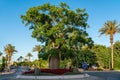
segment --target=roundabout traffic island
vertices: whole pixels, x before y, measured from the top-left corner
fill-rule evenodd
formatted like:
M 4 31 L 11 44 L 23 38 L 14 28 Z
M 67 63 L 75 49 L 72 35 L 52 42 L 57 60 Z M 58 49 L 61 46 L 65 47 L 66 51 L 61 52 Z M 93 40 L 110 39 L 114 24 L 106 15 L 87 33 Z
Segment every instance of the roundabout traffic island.
M 35 70 L 32 70 L 23 72 L 23 74 L 18 76 L 17 77 L 17 78 L 22 79 L 48 79 L 46 80 L 53 79 L 51 80 L 55 79 L 53 80 L 62 79 L 77 79 L 89 77 L 90 76 L 81 72 L 76 72 L 75 70 L 75 73 L 73 69 L 39 69 L 38 73 L 39 71 L 39 74 L 35 74 Z

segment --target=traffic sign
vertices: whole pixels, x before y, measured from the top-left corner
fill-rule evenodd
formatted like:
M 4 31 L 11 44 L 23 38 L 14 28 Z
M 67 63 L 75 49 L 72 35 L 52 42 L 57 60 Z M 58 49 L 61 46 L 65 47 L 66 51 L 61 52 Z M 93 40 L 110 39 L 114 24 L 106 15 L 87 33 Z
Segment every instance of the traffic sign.
M 88 66 L 86 62 L 83 62 L 82 64 L 82 68 L 85 69 L 87 69 Z

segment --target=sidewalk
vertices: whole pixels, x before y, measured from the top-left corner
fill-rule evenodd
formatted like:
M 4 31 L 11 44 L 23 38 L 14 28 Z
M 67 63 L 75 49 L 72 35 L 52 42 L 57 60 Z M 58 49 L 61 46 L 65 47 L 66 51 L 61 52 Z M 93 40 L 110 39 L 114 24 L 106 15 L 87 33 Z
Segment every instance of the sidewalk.
M 68 75 L 54 76 L 28 76 L 18 75 L 16 78 L 19 80 L 104 80 L 106 79 L 95 77 L 96 76 L 91 76 L 87 74 L 81 74 L 79 75 Z

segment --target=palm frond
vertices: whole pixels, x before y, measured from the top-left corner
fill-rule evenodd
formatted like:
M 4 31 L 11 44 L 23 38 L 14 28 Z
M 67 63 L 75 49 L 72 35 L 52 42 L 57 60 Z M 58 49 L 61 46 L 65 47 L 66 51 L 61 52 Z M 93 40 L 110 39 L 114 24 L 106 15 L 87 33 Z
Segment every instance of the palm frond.
M 100 36 L 104 34 L 108 35 L 111 34 L 109 35 L 113 34 L 114 35 L 116 33 L 120 33 L 120 24 L 118 24 L 118 22 L 116 20 L 112 21 L 108 20 L 107 23 L 106 21 L 102 28 L 99 29 L 100 35 Z

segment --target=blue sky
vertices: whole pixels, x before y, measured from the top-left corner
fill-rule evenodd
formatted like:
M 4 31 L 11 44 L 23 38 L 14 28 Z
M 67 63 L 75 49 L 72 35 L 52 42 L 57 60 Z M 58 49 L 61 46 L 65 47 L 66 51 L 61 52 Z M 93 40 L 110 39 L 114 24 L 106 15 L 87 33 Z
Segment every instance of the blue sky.
M 98 37 L 99 35 L 98 31 L 103 24 L 108 20 L 116 20 L 120 23 L 120 5 L 120 0 L 0 0 L 0 51 L 4 53 L 4 47 L 9 43 L 15 46 L 18 51 L 19 52 L 13 55 L 13 60 L 15 60 L 20 56 L 22 55 L 24 58 L 28 52 L 30 52 L 35 56 L 31 59 L 37 59 L 37 53 L 33 52 L 35 53 L 32 52 L 32 48 L 36 45 L 40 44 L 40 42 L 37 42 L 35 38 L 34 40 L 31 36 L 31 31 L 28 30 L 28 27 L 25 27 L 20 18 L 20 15 L 25 13 L 30 7 L 41 5 L 47 2 L 51 3 L 49 4 L 53 4 L 57 5 L 61 2 L 65 2 L 69 5 L 71 9 L 75 10 L 77 8 L 85 8 L 87 13 L 89 14 L 88 25 L 89 23 L 90 28 L 87 29 L 87 33 L 88 32 L 90 37 L 92 37 L 92 38 L 96 44 L 100 44 L 108 46 L 110 45 L 109 40 L 109 36 L 104 36 Z M 120 35 L 115 35 L 115 37 L 114 41 L 120 40 Z

